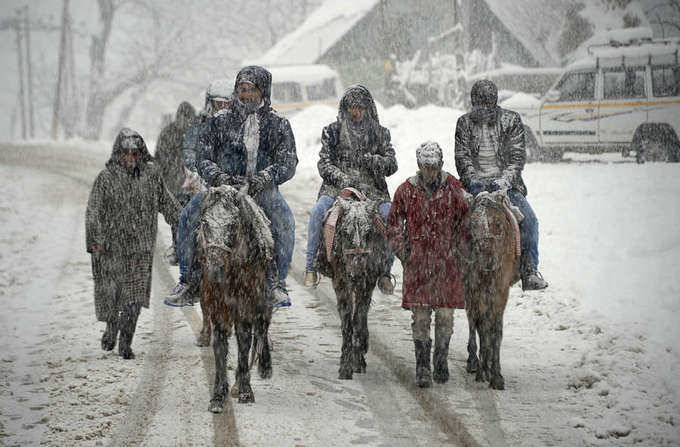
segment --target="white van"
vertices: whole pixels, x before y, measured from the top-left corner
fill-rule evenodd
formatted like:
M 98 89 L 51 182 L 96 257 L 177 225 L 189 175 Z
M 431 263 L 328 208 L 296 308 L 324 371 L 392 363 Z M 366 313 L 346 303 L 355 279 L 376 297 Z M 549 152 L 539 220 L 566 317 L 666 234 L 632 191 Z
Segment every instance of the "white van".
M 341 96 L 343 92 L 339 74 L 326 65 L 291 65 L 289 66 L 269 66 L 265 67 L 272 73 L 272 107 L 284 115 L 317 104 L 322 104 L 337 108 Z
M 647 160 L 680 161 L 680 68 L 679 57 L 680 39 L 653 39 L 649 27 L 610 31 L 609 44 L 590 47 L 588 57 L 569 65 L 550 91 L 542 98 L 535 113 L 523 112 L 523 119 L 528 131 L 526 135 L 528 158 L 535 160 L 559 159 L 565 151 L 571 151 L 595 153 L 620 151 L 626 157 L 634 150 L 638 163 Z

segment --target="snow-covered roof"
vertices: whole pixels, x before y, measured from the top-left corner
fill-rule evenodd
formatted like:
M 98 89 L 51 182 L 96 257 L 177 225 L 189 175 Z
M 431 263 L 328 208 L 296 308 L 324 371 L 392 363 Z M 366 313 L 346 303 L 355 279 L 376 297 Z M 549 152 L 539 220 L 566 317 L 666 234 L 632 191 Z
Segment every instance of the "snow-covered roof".
M 343 2 L 335 0 L 327 0 L 319 7 L 293 32 L 285 36 L 255 62 L 264 65 L 291 64 L 313 64 L 379 2 L 379 0 L 353 0 L 349 2 Z
M 623 64 L 631 66 L 634 65 L 645 65 L 650 57 L 653 64 L 666 64 L 677 63 L 680 49 L 680 42 L 674 39 L 669 39 L 665 41 L 655 41 L 638 45 L 616 47 L 612 46 L 600 46 L 592 47 L 590 51 L 591 55 L 580 59 L 569 65 L 566 69 L 572 69 L 595 68 L 598 58 L 601 66 L 619 66 Z
M 556 45 L 562 26 L 567 8 L 570 3 L 562 0 L 484 0 L 494 14 L 537 61 L 542 66 L 559 66 L 559 57 L 556 50 Z
M 338 73 L 326 65 L 314 64 L 309 65 L 297 65 L 275 66 L 269 66 L 265 67 L 272 73 L 272 83 L 283 82 L 289 82 L 293 81 L 302 83 L 317 82 L 324 79 L 337 78 Z

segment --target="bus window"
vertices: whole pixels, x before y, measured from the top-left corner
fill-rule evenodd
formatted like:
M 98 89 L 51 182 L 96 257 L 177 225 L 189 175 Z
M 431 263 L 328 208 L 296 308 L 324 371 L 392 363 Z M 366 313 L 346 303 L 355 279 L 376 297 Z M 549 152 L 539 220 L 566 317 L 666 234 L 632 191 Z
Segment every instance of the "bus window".
M 298 83 L 290 82 L 284 82 L 280 83 L 274 83 L 272 86 L 272 101 L 279 103 L 289 103 L 298 102 L 302 101 L 302 91 L 300 86 Z
M 640 98 L 645 97 L 644 81 L 645 67 L 625 68 L 621 67 L 609 70 L 603 70 L 603 99 L 607 100 L 611 99 Z
M 658 97 L 671 96 L 680 96 L 680 66 L 652 66 L 652 88 L 654 96 Z
M 335 79 L 329 78 L 324 80 L 319 84 L 314 84 L 306 86 L 306 89 L 308 100 L 313 101 L 317 100 L 332 99 L 336 98 L 337 96 L 335 84 Z
M 559 101 L 584 101 L 593 100 L 595 96 L 595 72 L 574 72 L 565 75 L 559 83 L 556 88 L 560 93 Z

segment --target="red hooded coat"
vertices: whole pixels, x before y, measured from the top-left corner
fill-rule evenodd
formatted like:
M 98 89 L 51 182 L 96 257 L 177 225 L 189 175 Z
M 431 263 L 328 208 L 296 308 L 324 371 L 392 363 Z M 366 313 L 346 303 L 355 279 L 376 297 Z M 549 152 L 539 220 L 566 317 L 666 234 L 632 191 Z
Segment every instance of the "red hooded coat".
M 458 250 L 461 242 L 466 241 L 468 236 L 462 224 L 467 208 L 461 183 L 450 174 L 442 170 L 440 182 L 433 194 L 429 197 L 418 175 L 410 178 L 399 186 L 394 196 L 387 222 L 390 242 L 395 253 L 401 260 L 404 268 L 402 308 L 434 308 L 438 307 L 465 308 L 462 280 L 462 266 Z

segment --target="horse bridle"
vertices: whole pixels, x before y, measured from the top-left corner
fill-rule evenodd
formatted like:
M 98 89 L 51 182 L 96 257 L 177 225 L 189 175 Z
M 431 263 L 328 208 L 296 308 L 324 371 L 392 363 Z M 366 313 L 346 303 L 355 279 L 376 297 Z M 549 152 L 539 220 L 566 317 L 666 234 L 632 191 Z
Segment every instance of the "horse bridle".
M 368 254 L 372 253 L 375 249 L 366 247 L 367 248 L 359 248 L 343 249 L 343 256 L 348 255 L 355 255 Z M 380 230 L 386 241 L 387 239 L 387 231 L 386 226 L 382 219 L 379 215 L 375 214 L 372 218 Z

